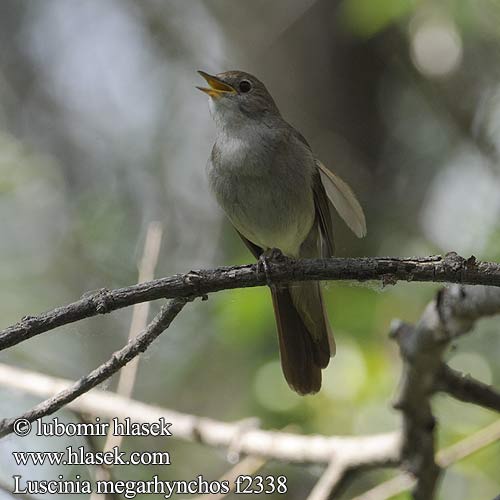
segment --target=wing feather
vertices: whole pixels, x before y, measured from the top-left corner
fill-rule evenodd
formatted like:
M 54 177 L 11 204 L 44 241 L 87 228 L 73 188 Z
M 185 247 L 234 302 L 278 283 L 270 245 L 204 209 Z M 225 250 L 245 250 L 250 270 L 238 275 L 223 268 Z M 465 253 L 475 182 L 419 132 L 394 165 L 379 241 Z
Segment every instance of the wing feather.
M 328 198 L 321 180 L 319 172 L 314 174 L 313 183 L 313 189 L 316 212 L 318 219 L 322 244 L 322 257 L 330 257 L 334 255 L 334 250 L 333 227 Z
M 328 198 L 346 224 L 355 234 L 359 238 L 364 237 L 367 233 L 365 216 L 363 210 L 354 193 L 347 183 L 328 169 L 318 160 L 315 161 L 318 168 L 321 180 Z

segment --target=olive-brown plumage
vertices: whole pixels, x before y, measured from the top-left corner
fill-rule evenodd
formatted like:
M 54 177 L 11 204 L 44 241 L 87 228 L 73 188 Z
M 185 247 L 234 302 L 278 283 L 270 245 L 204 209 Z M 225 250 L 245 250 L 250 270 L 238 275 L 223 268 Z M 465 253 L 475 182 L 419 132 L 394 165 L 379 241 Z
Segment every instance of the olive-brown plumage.
M 327 257 L 333 254 L 333 235 L 330 204 L 334 205 L 351 229 L 359 236 L 364 236 L 366 229 L 363 212 L 350 187 L 315 158 L 305 138 L 283 119 L 273 99 L 262 82 L 250 74 L 240 71 L 230 71 L 213 76 L 200 71 L 210 87 L 200 89 L 210 96 L 210 109 L 217 126 L 217 136 L 207 168 L 210 186 L 229 219 L 251 252 L 258 258 L 273 248 L 278 248 L 287 256 L 293 258 Z M 300 394 L 316 393 L 321 388 L 321 372 L 336 351 L 318 282 L 305 282 L 271 288 L 274 309 L 277 323 L 281 362 L 285 377 L 291 388 Z

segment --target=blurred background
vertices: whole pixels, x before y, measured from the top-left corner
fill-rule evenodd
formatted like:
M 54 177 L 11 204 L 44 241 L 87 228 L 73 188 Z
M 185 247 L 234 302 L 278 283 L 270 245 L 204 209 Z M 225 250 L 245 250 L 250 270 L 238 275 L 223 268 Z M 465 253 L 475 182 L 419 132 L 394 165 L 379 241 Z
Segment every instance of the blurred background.
M 500 260 L 500 4 L 494 0 L 273 0 L 236 1 L 128 0 L 2 0 L 0 10 L 0 328 L 25 317 L 75 300 L 88 290 L 134 284 L 148 223 L 156 219 L 163 224 L 164 236 L 156 275 L 253 261 L 208 192 L 205 169 L 215 132 L 196 69 L 213 73 L 238 68 L 255 74 L 266 83 L 284 116 L 306 136 L 319 158 L 352 185 L 367 213 L 368 237 L 360 241 L 336 218 L 336 245 L 339 256 L 385 255 L 406 256 L 456 252 L 481 259 Z M 133 397 L 156 405 L 228 421 L 258 416 L 264 428 L 290 428 L 305 433 L 355 435 L 393 430 L 400 424 L 391 404 L 401 367 L 396 347 L 386 336 L 392 318 L 415 321 L 439 287 L 415 283 L 398 285 L 326 283 L 327 304 L 337 338 L 338 354 L 324 375 L 324 389 L 315 397 L 299 398 L 287 388 L 280 371 L 270 293 L 264 288 L 222 292 L 188 305 L 171 328 L 142 356 Z M 126 342 L 131 310 L 123 310 L 52 331 L 1 353 L 0 361 L 73 380 L 97 366 Z M 214 480 L 229 468 L 225 452 L 183 442 L 131 438 L 122 445 L 127 449 L 169 449 L 173 463 L 167 468 L 115 468 L 114 476 L 123 479 L 190 479 L 199 474 Z M 500 444 L 494 445 L 453 467 L 444 477 L 440 498 L 490 500 L 499 492 Z M 451 365 L 498 387 L 500 380 L 498 323 L 483 320 L 474 334 L 460 340 L 448 355 Z M 449 445 L 495 420 L 493 413 L 437 396 L 434 401 L 441 446 Z M 10 437 L 0 441 L 0 484 L 9 489 L 15 469 L 10 451 L 26 449 L 64 449 L 70 438 L 32 441 Z M 318 466 L 294 466 L 270 462 L 260 473 L 287 474 L 290 499 L 304 499 L 323 470 Z M 1 388 L 1 416 L 13 416 L 38 401 L 32 397 Z M 16 471 L 30 478 L 92 477 L 92 469 L 25 468 Z M 389 470 L 360 475 L 343 498 L 348 498 L 393 475 Z M 62 411 L 60 418 L 77 420 L 70 412 Z M 103 387 L 114 389 L 115 379 Z

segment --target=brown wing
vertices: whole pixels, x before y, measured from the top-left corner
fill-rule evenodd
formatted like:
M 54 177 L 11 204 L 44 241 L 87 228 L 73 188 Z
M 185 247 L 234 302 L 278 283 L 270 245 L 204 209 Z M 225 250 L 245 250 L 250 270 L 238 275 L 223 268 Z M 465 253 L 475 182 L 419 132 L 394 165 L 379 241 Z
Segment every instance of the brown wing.
M 315 160 L 317 165 L 320 178 L 324 191 L 334 207 L 350 229 L 355 233 L 358 238 L 366 236 L 366 222 L 364 213 L 362 208 L 354 193 L 348 184 L 330 170 L 325 167 L 319 160 Z
M 319 172 L 318 172 L 317 168 L 313 176 L 313 190 L 316 213 L 319 224 L 322 246 L 322 257 L 329 257 L 334 255 L 334 249 L 333 230 L 331 213 L 329 207 L 329 200 Z M 311 151 L 310 145 L 300 132 L 290 126 L 289 129 L 291 135 L 306 146 Z
M 313 178 L 313 190 L 316 214 L 319 225 L 320 233 L 322 241 L 322 257 L 330 257 L 334 255 L 334 249 L 333 231 L 332 218 L 329 206 L 329 201 L 319 173 L 316 169 Z

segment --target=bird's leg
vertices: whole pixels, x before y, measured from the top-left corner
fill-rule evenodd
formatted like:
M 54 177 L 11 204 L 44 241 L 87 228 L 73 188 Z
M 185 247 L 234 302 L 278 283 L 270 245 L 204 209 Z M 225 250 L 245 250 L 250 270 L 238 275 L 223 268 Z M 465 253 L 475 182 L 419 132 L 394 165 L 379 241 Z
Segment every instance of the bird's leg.
M 259 257 L 257 264 L 257 271 L 259 275 L 262 271 L 265 275 L 267 284 L 270 288 L 273 286 L 271 280 L 271 275 L 268 257 L 264 251 Z
M 286 260 L 288 258 L 277 248 L 271 248 L 264 251 L 259 257 L 257 265 L 257 272 L 264 272 L 266 277 L 266 281 L 267 285 L 271 288 L 275 286 L 272 281 L 271 270 L 270 265 L 273 261 L 278 262 Z

